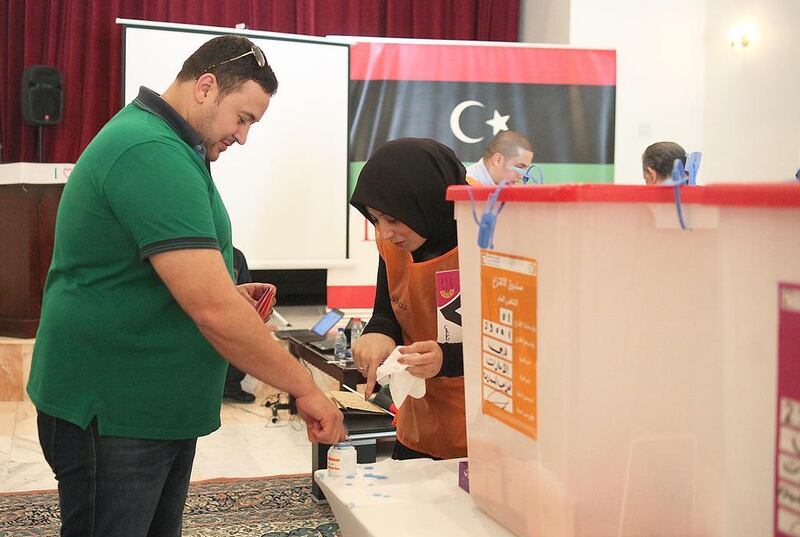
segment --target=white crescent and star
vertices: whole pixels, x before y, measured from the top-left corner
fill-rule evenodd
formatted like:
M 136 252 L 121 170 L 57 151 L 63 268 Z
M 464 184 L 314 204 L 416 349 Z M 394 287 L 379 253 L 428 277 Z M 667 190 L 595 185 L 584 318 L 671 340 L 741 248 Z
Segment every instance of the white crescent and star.
M 501 131 L 509 130 L 507 125 L 510 115 L 502 115 L 495 109 L 493 119 L 485 121 L 489 125 L 493 128 L 493 136 L 498 134 Z
M 450 126 L 453 133 L 460 141 L 471 144 L 478 143 L 484 140 L 484 137 L 474 138 L 466 135 L 461 128 L 460 123 L 460 119 L 461 115 L 467 108 L 475 106 L 482 108 L 484 107 L 482 102 L 471 100 L 459 102 L 453 110 L 450 117 Z M 501 131 L 509 130 L 507 125 L 510 115 L 501 115 L 496 109 L 492 118 L 484 122 L 493 128 L 493 136 L 497 134 Z
M 475 138 L 468 137 L 462 130 L 460 126 L 460 117 L 465 109 L 473 106 L 477 106 L 483 108 L 483 104 L 477 101 L 467 100 L 469 101 L 464 101 L 458 104 L 453 110 L 450 117 L 450 126 L 453 133 L 459 140 L 465 143 L 480 143 L 485 137 Z

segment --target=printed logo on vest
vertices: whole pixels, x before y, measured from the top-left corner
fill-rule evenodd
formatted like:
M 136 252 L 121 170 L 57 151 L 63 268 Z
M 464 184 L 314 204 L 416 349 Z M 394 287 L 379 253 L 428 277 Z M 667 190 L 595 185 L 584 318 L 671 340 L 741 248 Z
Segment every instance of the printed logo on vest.
M 436 296 L 437 318 L 437 343 L 462 343 L 462 328 L 459 271 L 453 270 L 440 271 L 436 272 Z

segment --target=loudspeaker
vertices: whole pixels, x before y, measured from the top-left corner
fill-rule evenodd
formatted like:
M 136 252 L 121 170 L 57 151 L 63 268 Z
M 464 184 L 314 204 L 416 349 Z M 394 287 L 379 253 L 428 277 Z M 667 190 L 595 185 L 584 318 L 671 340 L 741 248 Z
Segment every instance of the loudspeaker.
M 22 76 L 21 107 L 23 120 L 27 123 L 33 125 L 55 125 L 61 120 L 62 112 L 62 90 L 61 75 L 57 68 L 44 65 L 34 65 L 25 69 Z

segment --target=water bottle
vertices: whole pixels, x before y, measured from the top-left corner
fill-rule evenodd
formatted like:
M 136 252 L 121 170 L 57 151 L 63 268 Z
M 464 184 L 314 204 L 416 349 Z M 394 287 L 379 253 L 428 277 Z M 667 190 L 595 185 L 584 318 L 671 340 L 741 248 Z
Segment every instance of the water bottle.
M 361 335 L 364 329 L 364 325 L 360 318 L 357 317 L 353 319 L 351 327 L 350 344 L 353 345 Z
M 334 347 L 334 356 L 337 361 L 346 361 L 347 343 L 347 339 L 344 330 L 344 328 L 340 327 L 335 338 Z

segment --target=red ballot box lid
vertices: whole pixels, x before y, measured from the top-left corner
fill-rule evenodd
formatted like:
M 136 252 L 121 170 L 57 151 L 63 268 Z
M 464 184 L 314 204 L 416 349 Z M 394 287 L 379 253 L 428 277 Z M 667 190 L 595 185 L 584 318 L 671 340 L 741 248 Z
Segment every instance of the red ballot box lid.
M 639 185 L 583 184 L 564 184 L 562 185 L 511 185 L 504 188 L 499 197 L 499 201 L 550 203 L 675 203 L 674 187 Z M 785 183 L 735 184 L 716 184 L 705 186 L 680 186 L 680 198 L 682 203 L 722 206 L 763 207 L 800 207 L 800 182 Z M 470 201 L 470 192 L 475 201 L 485 201 L 495 191 L 495 187 L 487 186 L 451 186 L 447 192 L 447 199 L 451 201 Z

